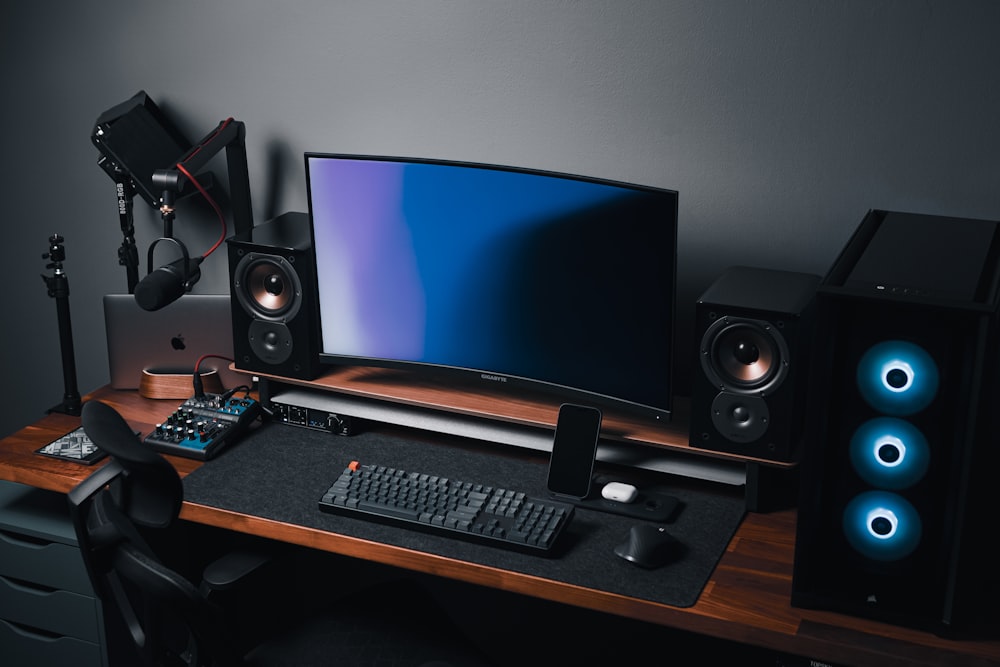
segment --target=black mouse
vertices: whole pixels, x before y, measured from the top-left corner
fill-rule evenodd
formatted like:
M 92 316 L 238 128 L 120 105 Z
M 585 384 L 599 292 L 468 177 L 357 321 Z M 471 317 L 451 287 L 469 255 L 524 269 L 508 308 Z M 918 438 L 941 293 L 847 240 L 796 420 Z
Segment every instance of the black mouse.
M 659 567 L 675 559 L 682 552 L 681 543 L 661 526 L 650 524 L 638 524 L 631 527 L 627 540 L 614 549 L 615 554 L 639 566 L 650 569 Z

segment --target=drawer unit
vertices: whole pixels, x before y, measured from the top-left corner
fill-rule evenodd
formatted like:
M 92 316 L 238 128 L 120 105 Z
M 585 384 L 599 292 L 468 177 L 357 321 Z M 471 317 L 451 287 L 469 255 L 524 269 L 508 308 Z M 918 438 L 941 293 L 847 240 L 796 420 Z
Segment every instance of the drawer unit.
M 66 636 L 54 636 L 0 619 L 0 654 L 2 654 L 5 667 L 36 667 L 40 665 L 70 665 L 75 666 L 106 665 L 102 644 Z
M 0 655 L 4 655 L 4 665 L 72 664 L 76 667 L 100 667 L 107 664 L 101 606 L 94 593 L 77 544 L 65 495 L 14 483 L 0 481 Z

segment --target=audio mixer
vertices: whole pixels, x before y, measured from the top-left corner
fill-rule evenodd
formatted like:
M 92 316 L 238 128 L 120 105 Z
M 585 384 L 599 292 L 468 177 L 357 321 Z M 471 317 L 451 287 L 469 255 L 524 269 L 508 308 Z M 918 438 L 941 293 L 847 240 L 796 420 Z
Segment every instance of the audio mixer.
M 249 397 L 236 398 L 213 394 L 207 394 L 201 397 L 193 397 L 186 400 L 168 418 L 158 425 L 143 441 L 163 453 L 208 461 L 226 446 L 242 435 L 260 415 L 261 409 L 259 402 Z

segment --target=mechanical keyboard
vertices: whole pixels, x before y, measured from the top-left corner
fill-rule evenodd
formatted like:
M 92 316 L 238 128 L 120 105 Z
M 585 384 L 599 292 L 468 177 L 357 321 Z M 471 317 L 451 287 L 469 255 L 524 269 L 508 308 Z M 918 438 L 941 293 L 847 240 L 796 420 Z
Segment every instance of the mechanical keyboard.
M 325 512 L 357 517 L 450 536 L 523 552 L 549 556 L 565 526 L 570 522 L 575 508 L 570 504 L 532 497 L 520 492 L 377 465 L 365 465 L 353 460 L 319 501 L 319 509 Z

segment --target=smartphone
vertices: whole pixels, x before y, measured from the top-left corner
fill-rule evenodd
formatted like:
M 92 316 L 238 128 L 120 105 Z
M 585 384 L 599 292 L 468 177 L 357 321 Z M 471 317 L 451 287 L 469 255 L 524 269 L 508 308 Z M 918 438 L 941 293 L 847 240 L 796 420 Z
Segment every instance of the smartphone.
M 602 412 L 594 407 L 567 403 L 560 405 L 548 471 L 547 484 L 549 492 L 555 495 L 579 499 L 583 499 L 589 496 L 602 419 Z

